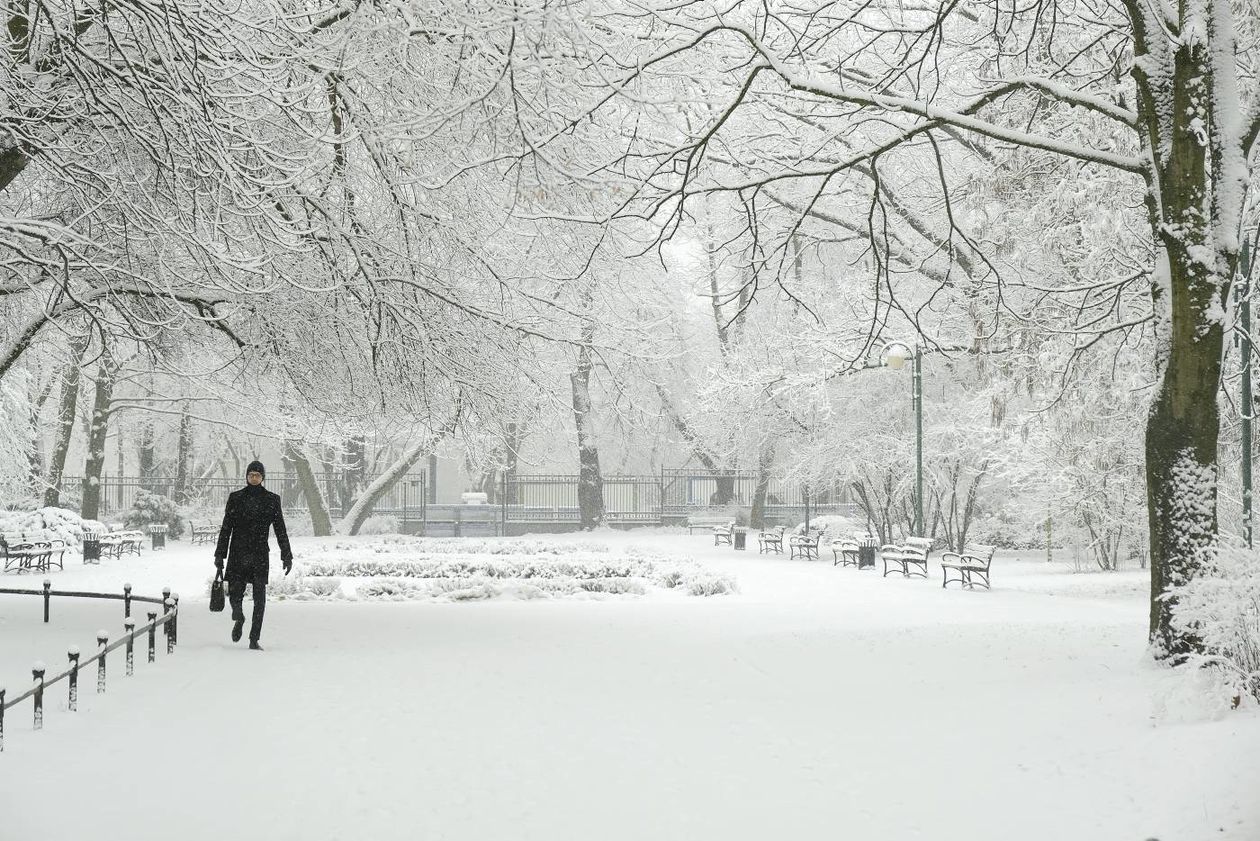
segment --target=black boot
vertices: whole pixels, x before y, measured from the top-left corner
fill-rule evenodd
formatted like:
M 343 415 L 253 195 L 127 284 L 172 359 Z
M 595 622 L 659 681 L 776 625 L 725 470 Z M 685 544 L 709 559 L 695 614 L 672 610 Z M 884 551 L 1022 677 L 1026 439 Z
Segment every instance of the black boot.
M 251 640 L 249 645 L 249 649 L 252 650 L 262 651 L 263 649 L 258 640 Z
M 239 642 L 242 636 L 242 631 L 244 622 L 243 618 L 234 620 L 231 635 L 232 642 Z

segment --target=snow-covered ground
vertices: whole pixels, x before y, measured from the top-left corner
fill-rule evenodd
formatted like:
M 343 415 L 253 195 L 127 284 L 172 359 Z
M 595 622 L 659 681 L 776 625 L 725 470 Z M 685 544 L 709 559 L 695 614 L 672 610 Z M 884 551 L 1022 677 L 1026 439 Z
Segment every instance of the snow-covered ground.
M 1145 661 L 1143 572 L 1081 575 L 1034 558 L 998 557 L 993 593 L 941 591 L 938 579 L 908 581 L 855 570 L 712 548 L 708 537 L 651 532 L 599 534 L 614 555 L 638 551 L 693 558 L 712 574 L 736 579 L 738 593 L 700 597 L 653 585 L 642 594 L 460 601 L 272 601 L 260 655 L 228 640 L 228 618 L 205 610 L 210 548 L 186 546 L 89 568 L 72 555 L 53 586 L 155 592 L 169 584 L 183 596 L 179 652 L 122 679 L 121 658 L 111 664 L 110 692 L 98 697 L 86 680 L 78 714 L 66 712 L 62 687 L 52 690 L 44 731 L 31 733 L 28 704 L 9 712 L 0 764 L 0 839 L 339 839 L 744 839 L 838 837 L 861 839 L 1075 841 L 1246 839 L 1260 838 L 1260 717 L 1252 707 L 1228 714 L 1194 687 Z M 97 627 L 121 631 L 120 604 L 54 601 L 52 625 L 42 626 L 37 598 L 0 597 L 0 683 L 25 685 L 32 659 L 63 664 L 68 643 L 90 650 Z M 309 537 L 295 542 L 298 561 L 357 553 Z M 363 538 L 361 558 L 380 557 L 372 538 Z M 39 582 L 6 575 L 3 587 Z

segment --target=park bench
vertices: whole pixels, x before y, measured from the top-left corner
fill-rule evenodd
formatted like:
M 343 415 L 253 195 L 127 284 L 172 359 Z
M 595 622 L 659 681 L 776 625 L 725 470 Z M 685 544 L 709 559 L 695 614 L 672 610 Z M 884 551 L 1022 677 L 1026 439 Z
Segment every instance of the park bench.
M 805 533 L 792 536 L 789 540 L 789 558 L 802 557 L 809 561 L 818 559 L 818 548 L 826 532 L 826 527 L 822 529 L 810 529 Z
M 833 565 L 859 566 L 860 558 L 860 551 L 863 545 L 873 547 L 877 544 L 877 539 L 868 533 L 862 532 L 853 532 L 850 537 L 840 537 L 832 541 L 830 545 L 833 552 Z
M 758 536 L 759 546 L 759 553 L 767 553 L 774 552 L 780 554 L 783 552 L 783 539 L 785 528 L 784 526 L 779 526 L 766 530 L 761 531 Z
M 698 514 L 687 517 L 685 525 L 689 529 L 689 534 L 693 534 L 698 530 L 709 531 L 716 527 L 724 527 L 731 523 L 729 516 L 721 514 Z
M 203 542 L 209 543 L 217 540 L 219 528 L 215 526 L 199 526 L 190 520 L 189 522 L 191 541 L 194 545 Z
M 715 546 L 724 544 L 732 545 L 736 522 L 735 520 L 730 520 L 723 525 L 712 526 L 712 532 L 714 536 Z
M 140 555 L 145 536 L 143 532 L 135 530 L 118 530 L 104 533 L 100 535 L 101 554 L 111 556 L 115 559 L 121 559 L 124 554 L 131 554 Z
M 917 576 L 928 578 L 927 565 L 932 543 L 930 539 L 918 537 L 907 537 L 901 545 L 884 545 L 881 550 L 881 555 L 884 565 L 884 578 L 895 568 L 905 577 Z
M 4 572 L 14 571 L 20 573 L 31 571 L 49 572 L 54 565 L 60 570 L 64 568 L 64 554 L 67 548 L 65 541 L 46 532 L 11 533 L 0 534 L 0 551 L 3 555 Z
M 973 589 L 976 583 L 982 584 L 986 589 L 990 589 L 990 566 L 995 550 L 995 546 L 975 544 L 965 547 L 962 553 L 947 552 L 942 554 L 941 563 L 943 578 L 942 588 L 945 588 L 950 581 L 957 581 L 966 588 Z M 951 569 L 955 577 L 951 578 Z

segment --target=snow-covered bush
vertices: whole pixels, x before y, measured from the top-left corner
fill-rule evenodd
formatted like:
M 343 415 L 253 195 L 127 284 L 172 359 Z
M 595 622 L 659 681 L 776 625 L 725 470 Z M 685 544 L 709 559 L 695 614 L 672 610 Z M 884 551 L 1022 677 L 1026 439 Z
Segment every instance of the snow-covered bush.
M 168 536 L 172 539 L 178 539 L 183 535 L 185 527 L 179 508 L 173 500 L 163 495 L 140 489 L 130 509 L 125 513 L 124 524 L 128 529 L 142 529 L 153 524 L 165 524 L 169 526 Z
M 1173 623 L 1199 640 L 1204 653 L 1191 655 L 1184 660 L 1191 667 L 1208 667 L 1215 671 L 1228 691 L 1235 697 L 1249 695 L 1260 702 L 1260 552 L 1231 544 L 1222 547 L 1209 570 L 1175 590 L 1176 602 L 1173 612 Z
M 81 544 L 84 527 L 99 531 L 105 530 L 105 526 L 98 521 L 82 519 L 76 512 L 61 508 L 45 507 L 34 511 L 0 511 L 0 532 L 27 533 L 47 532 L 60 539 L 70 546 L 77 546 Z
M 268 590 L 277 597 L 297 599 L 432 600 L 462 601 L 501 598 L 596 598 L 645 595 L 653 586 L 695 596 L 722 595 L 737 592 L 733 578 L 712 574 L 694 562 L 633 546 L 621 554 L 610 554 L 606 545 L 569 544 L 562 553 L 560 544 L 531 540 L 471 541 L 437 541 L 393 536 L 367 543 L 361 541 L 338 543 L 302 560 L 290 578 L 273 583 Z M 411 550 L 403 557 L 391 556 L 404 548 Z M 468 554 L 479 546 L 490 553 Z M 415 552 L 416 547 L 438 552 Z M 455 547 L 466 554 L 454 554 Z M 525 554 L 532 549 L 540 554 Z
M 698 574 L 691 577 L 685 584 L 688 594 L 692 596 L 703 596 L 726 595 L 738 592 L 735 580 L 728 576 Z

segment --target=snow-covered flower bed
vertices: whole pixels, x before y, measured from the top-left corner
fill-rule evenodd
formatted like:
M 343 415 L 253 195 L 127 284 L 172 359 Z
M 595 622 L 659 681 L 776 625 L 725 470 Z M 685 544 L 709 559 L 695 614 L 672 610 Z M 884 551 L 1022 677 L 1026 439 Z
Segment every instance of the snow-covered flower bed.
M 629 547 L 624 553 L 614 553 L 608 545 L 598 543 L 503 539 L 482 541 L 391 537 L 369 543 L 340 542 L 297 565 L 291 576 L 271 582 L 268 592 L 280 599 L 434 600 L 457 601 L 491 599 L 580 598 L 647 595 L 651 590 L 667 590 L 698 596 L 721 595 L 738 591 L 733 578 L 713 573 L 693 561 Z M 406 553 L 406 557 L 384 558 L 379 556 Z
M 607 544 L 591 541 L 569 541 L 511 538 L 431 538 L 395 534 L 380 537 L 369 542 L 340 540 L 327 547 L 321 546 L 321 552 L 333 556 L 399 553 L 414 555 L 568 555 L 586 553 L 608 554 L 612 551 Z
M 0 533 L 47 533 L 64 541 L 68 546 L 77 547 L 81 544 L 83 531 L 85 527 L 98 531 L 107 531 L 106 527 L 97 520 L 85 520 L 76 513 L 66 509 L 51 507 L 46 507 L 31 511 L 0 511 Z

